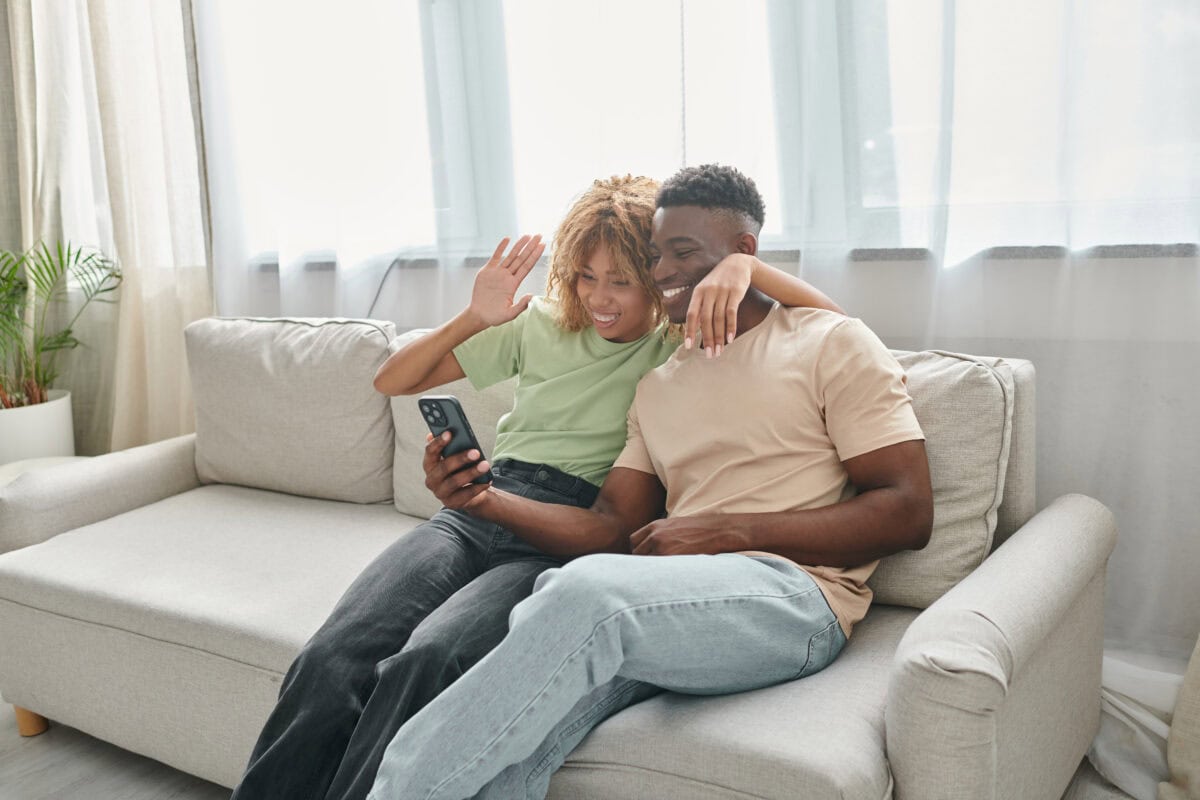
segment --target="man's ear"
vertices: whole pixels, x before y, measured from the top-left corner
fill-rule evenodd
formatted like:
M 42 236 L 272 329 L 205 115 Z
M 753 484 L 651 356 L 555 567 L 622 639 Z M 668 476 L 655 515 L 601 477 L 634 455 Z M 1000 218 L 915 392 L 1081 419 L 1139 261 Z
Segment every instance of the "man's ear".
M 743 232 L 738 236 L 737 243 L 737 252 L 750 255 L 756 255 L 757 251 L 757 237 L 753 234 L 749 232 Z

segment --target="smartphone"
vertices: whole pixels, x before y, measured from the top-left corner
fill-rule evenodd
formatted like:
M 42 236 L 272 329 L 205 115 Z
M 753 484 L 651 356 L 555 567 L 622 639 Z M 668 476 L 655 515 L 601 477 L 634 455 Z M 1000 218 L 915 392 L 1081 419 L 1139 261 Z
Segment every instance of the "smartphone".
M 449 429 L 452 438 L 442 451 L 443 457 L 474 449 L 481 453 L 480 461 L 486 459 L 457 398 L 451 395 L 427 395 L 419 398 L 418 403 L 420 411 L 433 435 L 437 438 Z M 494 477 L 490 469 L 475 478 L 472 482 L 478 484 L 492 482 Z

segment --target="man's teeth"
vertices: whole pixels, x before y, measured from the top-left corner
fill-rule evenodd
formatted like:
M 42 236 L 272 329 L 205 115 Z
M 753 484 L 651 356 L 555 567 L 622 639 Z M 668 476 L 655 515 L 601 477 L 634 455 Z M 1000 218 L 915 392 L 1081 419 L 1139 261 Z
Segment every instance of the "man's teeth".
M 617 314 L 610 314 L 606 315 L 593 312 L 593 318 L 600 322 L 610 322 L 616 320 L 618 316 Z
M 690 287 L 690 285 L 683 286 L 665 290 L 663 292 L 664 299 L 669 299 L 680 294 Z

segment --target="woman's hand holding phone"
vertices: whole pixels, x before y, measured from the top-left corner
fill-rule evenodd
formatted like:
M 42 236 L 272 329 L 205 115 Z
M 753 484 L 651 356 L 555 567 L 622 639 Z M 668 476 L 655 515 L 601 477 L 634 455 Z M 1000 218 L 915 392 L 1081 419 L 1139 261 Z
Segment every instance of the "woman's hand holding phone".
M 526 309 L 533 295 L 527 294 L 514 303 L 515 293 L 524 279 L 534 267 L 546 248 L 539 235 L 531 236 L 519 237 L 506 256 L 505 251 L 510 241 L 507 237 L 501 240 L 489 261 L 480 269 L 475 278 L 469 310 L 488 326 L 500 325 L 513 319 Z
M 473 483 L 491 469 L 487 461 L 482 461 L 482 452 L 474 449 L 443 457 L 442 452 L 450 441 L 450 435 L 446 433 L 438 437 L 428 434 L 423 460 L 423 468 L 426 474 L 425 485 L 446 508 L 468 511 L 480 501 L 479 497 L 490 489 L 491 483 Z
M 422 465 L 426 473 L 426 485 L 446 507 L 464 509 L 489 486 L 494 477 L 460 402 L 453 395 L 426 395 L 418 399 L 418 409 L 430 429 Z

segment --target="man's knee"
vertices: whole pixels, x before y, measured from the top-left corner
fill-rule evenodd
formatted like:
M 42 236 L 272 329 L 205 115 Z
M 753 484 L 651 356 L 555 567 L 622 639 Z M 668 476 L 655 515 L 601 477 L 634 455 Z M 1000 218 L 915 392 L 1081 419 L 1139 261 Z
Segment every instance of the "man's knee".
M 574 559 L 563 567 L 547 570 L 536 578 L 533 594 L 515 607 L 509 617 L 510 628 L 516 627 L 528 618 L 547 614 L 559 618 L 571 617 L 589 619 L 610 614 L 620 609 L 625 599 L 621 577 L 623 560 L 630 557 L 612 554 L 595 554 Z
M 573 560 L 560 569 L 552 570 L 553 574 L 544 583 L 540 591 L 552 593 L 559 602 L 570 606 L 582 604 L 593 605 L 599 601 L 606 601 L 621 593 L 623 586 L 621 577 L 623 562 L 631 557 L 611 554 L 593 554 Z

